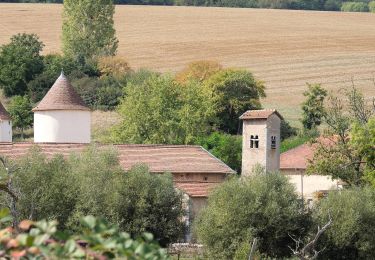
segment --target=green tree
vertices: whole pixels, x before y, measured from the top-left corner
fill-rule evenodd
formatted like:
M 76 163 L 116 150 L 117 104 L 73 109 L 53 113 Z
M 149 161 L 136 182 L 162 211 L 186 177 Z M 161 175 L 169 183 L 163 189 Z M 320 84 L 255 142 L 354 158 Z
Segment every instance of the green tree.
M 25 156 L 13 164 L 17 170 L 13 174 L 13 184 L 18 193 L 17 209 L 21 219 L 39 220 L 44 219 L 56 219 L 59 223 L 59 228 L 64 229 L 74 209 L 78 196 L 78 187 L 76 181 L 76 176 L 72 175 L 68 164 L 62 155 L 57 155 L 50 159 L 41 153 L 40 149 L 35 147 Z
M 63 70 L 66 75 L 70 75 L 73 72 L 81 69 L 77 63 L 71 59 L 67 57 L 56 54 L 49 54 L 43 57 L 43 71 L 27 84 L 28 94 L 32 102 L 38 102 L 44 97 L 47 92 L 52 86 L 55 81 Z
M 375 230 L 375 190 L 371 187 L 359 188 L 349 189 L 337 192 L 333 192 L 329 193 L 327 198 L 321 200 L 313 210 L 313 215 L 315 224 L 320 226 L 328 220 L 330 214 L 333 221 L 332 226 L 324 233 L 318 243 L 319 245 L 317 249 L 320 251 L 319 259 L 374 259 L 375 255 L 375 238 L 374 234 Z
M 27 91 L 27 83 L 35 78 L 43 69 L 43 61 L 40 55 L 44 45 L 36 34 L 18 34 L 11 37 L 11 42 L 0 47 L 0 84 L 3 89 L 6 96 L 19 95 L 24 95 Z
M 28 97 L 26 96 L 14 96 L 11 100 L 8 109 L 10 115 L 12 119 L 12 121 L 13 127 L 17 128 L 21 130 L 21 137 L 23 140 L 24 136 L 24 130 L 29 127 L 33 126 L 33 120 L 32 107 Z
M 350 143 L 353 148 L 361 157 L 363 159 L 362 164 L 364 175 L 364 179 L 371 183 L 375 188 L 375 117 L 371 117 L 367 123 L 363 125 L 356 123 L 352 126 Z
M 324 105 L 324 100 L 327 95 L 327 91 L 318 84 L 308 84 L 308 90 L 302 94 L 307 98 L 302 104 L 302 122 L 304 129 L 309 130 L 313 129 L 320 125 L 325 114 Z
M 277 173 L 254 173 L 254 176 L 240 179 L 236 177 L 224 183 L 214 190 L 209 198 L 207 207 L 203 209 L 196 223 L 196 229 L 199 242 L 203 243 L 211 259 L 234 259 L 236 255 L 240 259 L 244 259 L 248 257 L 239 253 L 245 251 L 247 255 L 250 250 L 250 243 L 254 238 L 258 238 L 258 249 L 261 254 L 265 254 L 270 257 L 284 258 L 290 256 L 292 253 L 288 246 L 294 247 L 294 242 L 289 235 L 299 237 L 303 237 L 308 229 L 309 217 L 301 212 L 301 204 L 292 184 L 290 184 L 287 178 Z
M 119 185 L 121 188 L 118 192 L 118 200 L 116 208 L 120 217 L 119 221 L 121 230 L 125 230 L 134 236 L 140 235 L 144 232 L 148 232 L 154 234 L 156 240 L 163 246 L 181 239 L 184 233 L 184 225 L 181 220 L 184 213 L 182 203 L 182 194 L 176 191 L 173 184 L 173 178 L 171 174 L 151 174 L 145 165 L 139 165 L 132 168 L 130 171 L 123 175 Z
M 115 9 L 115 7 L 112 0 L 64 0 L 63 25 L 63 33 L 62 37 L 64 54 L 84 63 L 94 60 L 102 56 L 112 56 L 116 54 L 118 43 L 115 33 L 113 16 Z
M 218 132 L 214 132 L 208 136 L 204 137 L 198 139 L 197 144 L 201 145 L 211 153 L 221 160 L 238 173 L 241 173 L 242 153 L 242 136 L 233 135 L 225 134 Z
M 297 135 L 297 128 L 291 126 L 288 121 L 284 120 L 281 120 L 280 131 L 280 136 L 281 141 L 285 140 L 286 139 Z
M 262 82 L 256 80 L 250 72 L 240 69 L 223 69 L 213 75 L 205 82 L 205 87 L 212 92 L 217 111 L 216 117 L 220 120 L 219 129 L 227 133 L 233 134 L 237 134 L 239 129 L 239 118 L 242 113 L 250 109 L 257 109 L 261 108 L 260 99 L 261 97 L 265 97 L 265 88 Z
M 76 176 L 75 180 L 77 187 L 77 196 L 76 203 L 69 219 L 66 223 L 66 226 L 73 231 L 79 223 L 79 219 L 87 215 L 92 215 L 98 217 L 103 217 L 112 223 L 118 224 L 119 217 L 118 215 L 118 211 L 115 210 L 116 200 L 118 196 L 118 190 L 122 188 L 117 184 L 121 175 L 125 174 L 119 163 L 117 151 L 113 149 L 100 149 L 94 146 L 79 154 L 74 154 L 69 158 L 70 172 L 71 175 Z
M 348 186 L 362 185 L 371 179 L 371 173 L 373 168 L 372 149 L 367 145 L 371 145 L 374 133 L 373 128 L 373 120 L 370 121 L 371 117 L 375 110 L 370 109 L 371 105 L 366 102 L 362 94 L 354 88 L 350 91 L 347 91 L 347 100 L 334 96 L 330 96 L 326 108 L 326 114 L 324 120 L 327 125 L 323 138 L 317 139 L 314 155 L 308 166 L 307 171 L 315 174 L 330 175 L 335 179 L 339 179 L 345 182 Z M 369 175 L 370 179 L 364 178 L 367 172 Z
M 129 81 L 124 89 L 125 94 L 118 108 L 118 112 L 123 117 L 123 122 L 113 129 L 113 138 L 115 142 L 139 143 L 189 144 L 193 142 L 196 137 L 207 134 L 211 128 L 210 123 L 213 116 L 213 107 L 209 92 L 202 88 L 195 82 L 191 82 L 187 85 L 183 86 L 174 81 L 174 79 L 168 75 L 149 74 L 146 77 L 138 78 L 134 81 Z

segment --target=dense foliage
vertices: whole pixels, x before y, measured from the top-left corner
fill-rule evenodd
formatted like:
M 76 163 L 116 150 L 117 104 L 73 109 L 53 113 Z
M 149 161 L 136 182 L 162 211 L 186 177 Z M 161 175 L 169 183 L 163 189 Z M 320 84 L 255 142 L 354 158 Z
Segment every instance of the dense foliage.
M 40 220 L 45 219 L 57 219 L 60 230 L 66 230 L 77 231 L 79 220 L 86 215 L 92 215 L 105 218 L 111 223 L 119 226 L 120 230 L 130 232 L 133 238 L 145 232 L 152 232 L 157 240 L 164 246 L 172 241 L 178 241 L 183 231 L 183 227 L 180 221 L 183 213 L 180 194 L 174 189 L 172 176 L 165 174 L 156 175 L 150 174 L 146 167 L 137 167 L 125 173 L 119 164 L 116 152 L 110 149 L 101 149 L 92 147 L 79 155 L 73 155 L 66 160 L 62 155 L 57 155 L 50 159 L 40 153 L 37 147 L 25 157 L 15 163 L 16 169 L 12 175 L 14 189 L 17 193 L 18 200 L 16 205 L 20 219 Z M 1 200 L 2 205 L 8 205 L 7 197 L 3 194 Z
M 261 109 L 260 98 L 266 96 L 265 91 L 265 87 L 262 82 L 256 80 L 250 72 L 242 69 L 223 69 L 214 74 L 205 81 L 204 82 L 204 87 L 208 89 L 212 94 L 213 99 L 216 109 L 216 116 L 218 120 L 218 125 L 219 129 L 230 134 L 235 134 L 239 133 L 240 125 L 239 117 L 246 111 L 250 109 Z
M 197 143 L 206 149 L 215 156 L 220 159 L 226 164 L 238 173 L 241 173 L 242 153 L 242 136 L 238 135 L 234 135 L 226 134 L 218 132 L 214 132 L 208 136 L 203 137 L 198 139 Z
M 18 34 L 11 37 L 11 43 L 0 46 L 0 86 L 3 90 L 6 96 L 19 95 L 24 95 L 27 91 L 27 83 L 35 78 L 35 76 L 43 70 L 43 62 L 42 57 L 40 54 L 44 45 L 35 34 Z
M 33 125 L 33 115 L 31 111 L 32 107 L 28 97 L 26 96 L 14 96 L 11 100 L 9 105 L 8 107 L 8 111 L 11 117 L 13 127 L 17 128 L 21 130 L 21 138 L 23 139 L 24 130 Z
M 265 254 L 271 257 L 283 258 L 291 255 L 291 251 L 287 246 L 294 246 L 294 242 L 289 235 L 293 235 L 297 237 L 303 237 L 308 230 L 309 226 L 308 224 L 309 220 L 308 216 L 301 212 L 301 203 L 297 195 L 294 191 L 294 186 L 290 184 L 287 178 L 278 174 L 260 172 L 251 177 L 241 178 L 234 178 L 226 182 L 216 189 L 211 195 L 208 200 L 208 206 L 203 209 L 196 223 L 196 231 L 198 236 L 198 240 L 204 244 L 207 252 L 212 259 L 247 259 L 247 255 L 250 250 L 250 244 L 254 238 L 258 238 L 258 249 L 260 253 Z
M 83 0 L 79 1 L 73 0 L 64 0 L 63 25 L 63 29 L 62 38 L 64 54 L 84 63 L 102 56 L 112 56 L 116 54 L 118 43 L 118 41 L 115 35 L 113 16 L 115 8 L 112 0 Z
M 209 132 L 214 110 L 209 93 L 205 91 L 195 82 L 191 82 L 186 86 L 179 85 L 170 75 L 161 75 L 154 73 L 150 73 L 143 79 L 135 79 L 129 82 L 124 90 L 125 95 L 120 104 L 118 110 L 124 121 L 114 129 L 113 133 L 114 141 L 118 142 L 133 143 L 152 143 L 185 144 L 192 143 L 195 137 L 203 135 Z
M 374 234 L 375 230 L 375 192 L 374 188 L 367 187 L 363 189 L 357 188 L 329 193 L 328 197 L 321 200 L 313 211 L 314 218 L 316 225 L 322 226 L 327 220 L 330 214 L 333 220 L 333 225 L 323 235 L 320 241 L 318 250 L 322 250 L 320 254 L 320 259 L 373 259 L 375 255 L 375 238 Z
M 312 85 L 308 84 L 308 90 L 302 94 L 307 98 L 302 104 L 302 118 L 301 122 L 305 130 L 310 130 L 319 126 L 322 122 L 324 115 L 325 117 L 324 101 L 327 95 L 327 91 L 319 85 Z
M 168 259 L 166 252 L 155 243 L 151 234 L 145 233 L 136 239 L 132 239 L 128 233 L 119 231 L 118 227 L 110 224 L 106 221 L 102 219 L 98 219 L 92 216 L 86 216 L 81 219 L 79 227 L 80 231 L 74 234 L 63 233 L 57 229 L 57 222 L 42 220 L 36 222 L 28 220 L 22 221 L 16 228 L 6 227 L 0 230 L 0 257 L 6 259 L 117 259 L 121 258 L 132 259 Z M 0 222 L 3 227 L 8 221 L 8 211 L 4 209 L 0 211 Z
M 307 169 L 309 173 L 316 173 L 324 175 L 329 175 L 336 179 L 340 179 L 350 186 L 362 185 L 368 182 L 373 182 L 375 165 L 373 150 L 374 150 L 374 131 L 375 126 L 374 122 L 375 108 L 371 102 L 366 100 L 362 94 L 354 88 L 346 92 L 346 99 L 340 98 L 336 96 L 330 96 L 325 108 L 327 112 L 324 117 L 324 121 L 327 125 L 323 138 L 318 139 L 313 157 Z

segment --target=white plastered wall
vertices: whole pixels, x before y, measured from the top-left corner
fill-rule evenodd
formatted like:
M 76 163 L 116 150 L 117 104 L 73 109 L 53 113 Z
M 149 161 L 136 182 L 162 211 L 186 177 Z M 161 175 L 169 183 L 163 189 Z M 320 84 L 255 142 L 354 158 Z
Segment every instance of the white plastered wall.
M 34 142 L 38 143 L 41 142 L 68 143 L 91 143 L 91 111 L 71 110 L 54 110 L 52 111 L 36 111 L 34 114 Z
M 0 123 L 0 142 L 12 142 L 12 126 L 11 121 L 7 120 L 1 120 Z
M 266 141 L 267 131 L 267 120 L 263 119 L 259 119 L 255 120 L 243 120 L 243 129 L 242 152 L 242 176 L 247 176 L 251 174 L 254 166 L 259 165 L 266 167 L 266 149 L 267 145 Z M 250 148 L 250 139 L 251 135 L 258 135 L 259 141 L 259 148 Z
M 292 170 L 288 171 L 284 170 L 281 170 L 281 173 L 289 178 L 290 183 L 294 184 L 296 188 L 297 193 L 304 196 L 305 199 L 313 199 L 316 192 L 322 191 L 335 190 L 339 188 L 338 181 L 334 180 L 329 176 L 315 175 L 306 175 L 303 170 L 298 170 L 294 171 Z

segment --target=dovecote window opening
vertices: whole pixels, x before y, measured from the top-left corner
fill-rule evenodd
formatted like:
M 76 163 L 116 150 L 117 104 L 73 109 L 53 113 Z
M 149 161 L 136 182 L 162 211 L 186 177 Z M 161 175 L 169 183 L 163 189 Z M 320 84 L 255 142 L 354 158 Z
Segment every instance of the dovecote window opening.
M 251 135 L 250 138 L 250 148 L 259 148 L 259 139 L 258 135 Z
M 276 136 L 271 136 L 271 149 L 276 149 Z

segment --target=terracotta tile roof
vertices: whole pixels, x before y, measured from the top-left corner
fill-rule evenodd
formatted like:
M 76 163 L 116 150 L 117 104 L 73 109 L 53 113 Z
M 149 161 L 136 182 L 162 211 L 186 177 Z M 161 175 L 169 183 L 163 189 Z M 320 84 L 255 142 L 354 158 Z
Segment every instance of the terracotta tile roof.
M 284 119 L 283 118 L 279 112 L 277 110 L 273 109 L 267 109 L 263 110 L 249 110 L 244 113 L 240 116 L 240 119 L 244 120 L 255 119 L 266 119 L 273 114 L 276 114 L 280 119 Z
M 120 163 L 125 170 L 129 170 L 133 165 L 143 163 L 148 165 L 151 172 L 158 173 L 168 172 L 175 173 L 215 173 L 230 174 L 235 172 L 232 169 L 201 147 L 197 146 L 171 145 L 112 145 L 118 150 Z M 0 155 L 6 156 L 14 159 L 26 154 L 32 146 L 36 146 L 40 147 L 43 153 L 49 156 L 56 154 L 62 154 L 66 156 L 74 152 L 78 153 L 84 150 L 89 145 L 85 144 L 44 143 L 0 143 Z M 101 147 L 105 147 L 105 145 L 97 145 Z
M 191 197 L 208 197 L 209 193 L 217 186 L 221 184 L 220 183 L 196 182 L 176 182 L 175 185 L 177 188 L 181 190 L 187 194 Z
M 133 166 L 140 163 L 147 164 L 151 172 L 156 173 L 162 173 L 166 172 L 175 173 L 204 173 L 231 174 L 235 172 L 225 164 L 201 147 L 197 146 L 169 145 L 112 145 L 114 146 L 97 145 L 101 147 L 113 147 L 117 149 L 119 154 L 119 160 L 121 165 L 125 170 L 129 170 Z M 33 146 L 41 148 L 43 153 L 50 157 L 56 154 L 60 154 L 67 156 L 72 153 L 80 153 L 88 146 L 87 144 L 41 143 L 36 144 L 32 143 L 0 143 L 0 156 L 5 156 L 12 159 L 16 159 L 26 154 Z M 210 189 L 219 183 L 206 183 L 200 182 L 188 181 L 175 183 L 176 187 L 180 189 L 192 197 L 207 197 Z
M 303 170 L 307 168 L 308 162 L 309 160 L 313 159 L 314 151 L 317 143 L 306 143 L 285 152 L 280 155 L 280 170 L 297 169 L 301 169 Z M 319 137 L 316 141 L 328 146 L 334 143 L 336 138 L 334 137 L 329 138 L 325 137 Z
M 90 110 L 84 103 L 80 96 L 76 92 L 68 80 L 62 72 L 61 74 L 50 89 L 42 100 L 33 110 L 34 111 L 59 110 Z
M 307 168 L 307 163 L 309 159 L 312 159 L 313 155 L 314 154 L 313 149 L 310 144 L 304 144 L 292 149 L 285 152 L 280 155 L 280 168 L 281 170 L 294 169 L 301 169 L 303 170 Z
M 0 120 L 9 120 L 11 119 L 9 114 L 0 101 Z

